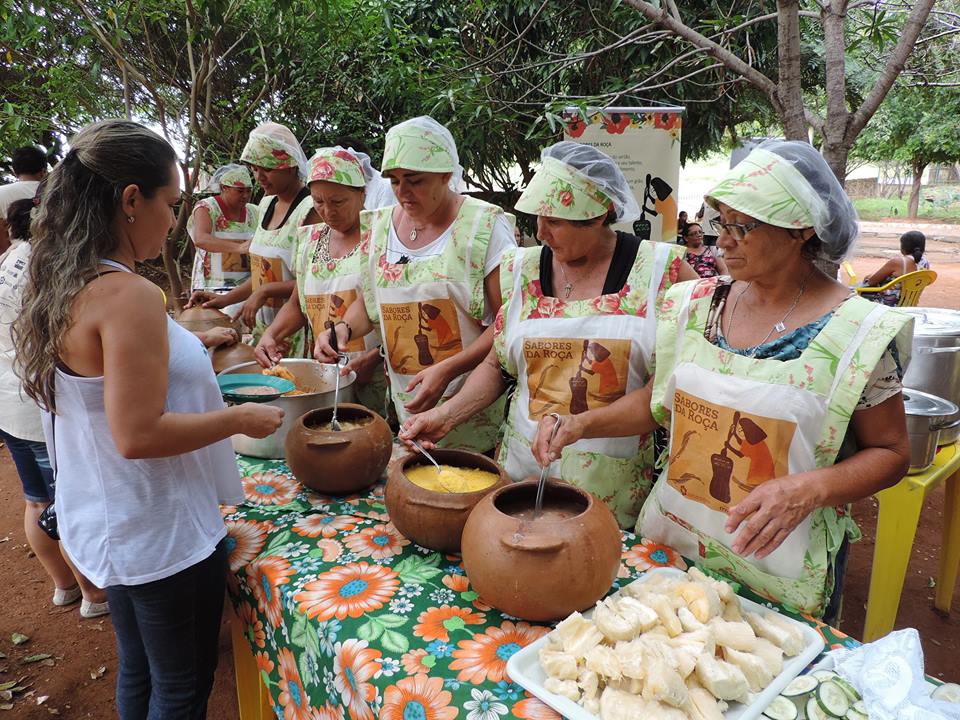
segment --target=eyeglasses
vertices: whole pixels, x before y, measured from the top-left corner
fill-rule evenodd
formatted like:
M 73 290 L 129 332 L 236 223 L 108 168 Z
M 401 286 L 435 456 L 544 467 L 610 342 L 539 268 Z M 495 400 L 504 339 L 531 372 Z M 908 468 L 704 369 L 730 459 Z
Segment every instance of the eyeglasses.
M 742 241 L 746 234 L 764 224 L 762 222 L 756 221 L 744 224 L 738 223 L 723 223 L 717 219 L 710 220 L 711 226 L 718 236 L 722 232 L 727 232 L 731 238 L 738 242 Z
M 687 233 L 688 238 L 689 237 L 701 237 L 705 234 L 701 231 L 692 231 Z

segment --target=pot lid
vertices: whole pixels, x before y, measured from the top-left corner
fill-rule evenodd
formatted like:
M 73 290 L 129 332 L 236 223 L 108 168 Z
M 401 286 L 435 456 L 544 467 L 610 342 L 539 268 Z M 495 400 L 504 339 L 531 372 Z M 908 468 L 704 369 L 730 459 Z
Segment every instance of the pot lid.
M 955 336 L 960 337 L 960 311 L 943 308 L 909 307 L 898 308 L 898 310 L 915 316 L 914 336 L 951 337 Z
M 955 414 L 960 410 L 956 404 L 934 395 L 909 388 L 903 388 L 902 392 L 906 414 L 914 416 L 929 417 L 943 417 Z

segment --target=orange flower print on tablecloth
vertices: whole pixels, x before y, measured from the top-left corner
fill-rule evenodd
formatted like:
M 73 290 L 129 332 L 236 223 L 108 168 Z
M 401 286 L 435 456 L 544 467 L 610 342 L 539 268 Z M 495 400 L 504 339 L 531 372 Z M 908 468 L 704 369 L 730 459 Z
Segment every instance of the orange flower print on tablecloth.
M 314 720 L 315 716 L 310 705 L 310 699 L 303 687 L 296 660 L 292 652 L 287 648 L 280 648 L 278 653 L 279 667 L 279 690 L 278 701 L 283 710 L 283 720 Z
M 342 620 L 348 617 L 356 618 L 381 607 L 389 601 L 399 586 L 398 574 L 391 569 L 362 561 L 344 566 L 338 566 L 320 575 L 316 580 L 306 583 L 303 590 L 294 595 L 294 600 L 299 603 L 299 609 L 310 618 L 324 621 L 335 617 Z
M 326 704 L 322 707 L 315 709 L 315 720 L 346 720 L 342 708 L 328 704 Z
M 259 648 L 264 648 L 266 639 L 265 628 L 254 608 L 250 605 L 246 603 L 241 603 L 237 609 L 237 613 L 244 627 L 244 636 L 251 646 L 255 646 Z
M 515 717 L 527 720 L 563 720 L 561 715 L 538 699 L 530 697 L 519 701 L 513 705 L 512 714 Z
M 469 581 L 466 575 L 454 574 L 447 574 L 442 579 L 442 583 L 447 587 L 457 593 L 469 591 Z
M 435 640 L 449 641 L 451 630 L 462 630 L 468 625 L 480 625 L 486 620 L 484 615 L 465 608 L 444 605 L 440 607 L 430 608 L 420 613 L 418 617 L 418 624 L 414 626 L 414 634 L 427 642 Z
M 352 531 L 356 526 L 357 518 L 347 515 L 336 515 L 312 514 L 300 518 L 292 527 L 293 532 L 305 537 L 333 537 L 344 531 Z
M 352 720 L 374 720 L 374 714 L 369 704 L 376 699 L 376 687 L 368 681 L 381 669 L 379 660 L 381 656 L 380 651 L 369 648 L 366 641 L 350 639 L 335 645 L 334 660 L 334 684 L 340 694 L 342 703 L 346 708 Z
M 453 651 L 454 660 L 450 665 L 450 670 L 459 670 L 457 679 L 462 682 L 470 682 L 477 685 L 486 682 L 499 682 L 506 678 L 506 664 L 510 657 L 518 651 L 547 633 L 549 628 L 532 626 L 525 622 L 514 623 L 509 621 L 505 621 L 500 627 L 488 627 L 484 634 L 475 635 L 473 639 L 459 641 L 457 649 Z
M 443 679 L 438 677 L 429 677 L 423 674 L 401 679 L 397 684 L 387 687 L 384 693 L 384 701 L 379 718 L 383 720 L 407 720 L 413 718 L 420 720 L 452 720 L 458 716 L 458 709 L 450 706 L 452 697 L 451 693 L 443 689 Z
M 343 541 L 346 546 L 360 557 L 369 557 L 375 560 L 382 560 L 399 554 L 404 546 L 409 545 L 409 540 L 399 533 L 391 522 L 369 527 L 347 537 Z
M 415 649 L 406 653 L 401 656 L 401 664 L 405 672 L 409 675 L 413 675 L 431 672 L 431 667 L 423 663 L 423 659 L 430 656 L 426 649 Z
M 280 586 L 288 583 L 290 578 L 295 572 L 286 559 L 275 556 L 259 557 L 249 565 L 246 577 L 246 583 L 257 601 L 258 608 L 266 617 L 269 623 L 275 628 L 280 626 L 282 613 L 282 599 Z
M 255 660 L 258 671 L 268 675 L 273 672 L 275 665 L 266 652 L 257 652 L 255 656 Z
M 296 480 L 271 471 L 253 473 L 249 476 L 242 478 L 244 493 L 248 502 L 260 505 L 284 505 L 293 501 L 303 488 Z
M 321 559 L 325 562 L 333 562 L 342 554 L 343 550 L 341 543 L 339 541 L 329 538 L 324 538 L 317 541 L 317 547 L 322 550 L 322 554 Z
M 256 522 L 239 520 L 241 521 L 229 521 L 225 523 L 228 534 L 226 540 L 228 555 L 228 562 L 231 572 L 235 573 L 254 559 L 261 552 L 266 540 L 266 529 L 260 524 Z
M 641 543 L 633 546 L 625 553 L 623 558 L 627 565 L 642 571 L 660 567 L 673 567 L 683 570 L 687 568 L 686 562 L 678 552 L 669 546 L 646 539 L 642 539 Z

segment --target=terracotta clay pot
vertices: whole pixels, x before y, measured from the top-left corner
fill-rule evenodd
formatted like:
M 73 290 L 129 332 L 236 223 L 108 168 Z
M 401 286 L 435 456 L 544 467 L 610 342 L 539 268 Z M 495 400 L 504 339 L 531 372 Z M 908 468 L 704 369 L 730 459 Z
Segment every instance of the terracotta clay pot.
M 368 421 L 359 428 L 337 432 L 318 429 L 331 420 L 332 407 L 311 410 L 298 418 L 286 436 L 285 443 L 286 461 L 297 479 L 305 486 L 322 493 L 332 495 L 346 495 L 368 488 L 380 478 L 390 459 L 392 448 L 392 435 L 388 425 L 381 416 L 361 405 L 342 402 L 338 408 L 337 421 Z
M 621 555 L 621 534 L 614 516 L 604 503 L 587 492 L 556 479 L 549 479 L 544 498 L 542 515 L 532 520 L 537 483 L 535 477 L 500 489 L 484 497 L 470 514 L 462 535 L 462 558 L 470 582 L 482 601 L 506 613 L 529 621 L 544 622 L 563 618 L 573 612 L 589 609 L 609 591 L 618 573 Z
M 229 316 L 219 310 L 211 308 L 194 307 L 182 311 L 175 317 L 175 321 L 184 328 L 192 332 L 202 332 L 217 327 L 236 327 Z
M 479 469 L 498 474 L 499 480 L 489 487 L 475 492 L 463 493 L 445 493 L 432 491 L 415 484 L 406 477 L 405 469 L 419 465 L 429 465 L 429 461 L 418 453 L 408 455 L 393 463 L 388 472 L 388 480 L 385 492 L 385 502 L 389 516 L 396 527 L 404 536 L 423 547 L 446 553 L 459 553 L 464 525 L 475 505 L 486 495 L 511 483 L 509 477 L 494 461 L 481 454 L 455 449 L 436 449 L 429 452 L 442 465 Z
M 214 372 L 219 373 L 230 367 L 255 360 L 255 352 L 252 346 L 241 343 L 236 343 L 229 346 L 221 346 L 217 348 L 212 352 L 211 356 Z

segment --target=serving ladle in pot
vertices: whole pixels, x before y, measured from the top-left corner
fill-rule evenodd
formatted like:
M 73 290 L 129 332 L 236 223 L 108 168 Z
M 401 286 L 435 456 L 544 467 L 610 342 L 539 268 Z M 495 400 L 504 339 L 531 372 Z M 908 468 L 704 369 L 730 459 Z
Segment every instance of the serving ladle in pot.
M 335 326 L 332 322 L 328 321 L 327 326 L 330 332 L 330 340 L 332 349 L 338 353 L 337 356 L 335 376 L 335 388 L 333 406 L 330 426 L 332 431 L 342 431 L 342 428 L 337 419 L 338 401 L 339 390 L 341 371 L 348 361 L 347 354 L 339 352 L 338 342 L 335 330 Z
M 436 469 L 438 482 L 448 493 L 453 491 L 441 480 L 442 474 L 441 467 L 434 457 L 430 453 L 426 451 L 420 443 L 411 439 L 410 442 L 415 446 L 419 453 L 425 457 L 434 465 Z
M 549 468 L 549 464 L 544 466 L 541 471 L 537 487 L 533 517 L 532 519 L 536 520 L 542 512 L 543 499 L 546 483 L 546 475 Z M 553 440 L 561 424 L 562 418 L 558 413 L 550 413 L 549 416 L 555 418 L 555 423 L 551 431 L 548 444 Z

